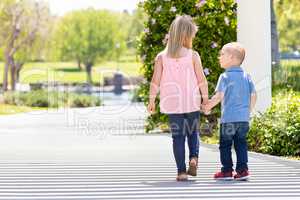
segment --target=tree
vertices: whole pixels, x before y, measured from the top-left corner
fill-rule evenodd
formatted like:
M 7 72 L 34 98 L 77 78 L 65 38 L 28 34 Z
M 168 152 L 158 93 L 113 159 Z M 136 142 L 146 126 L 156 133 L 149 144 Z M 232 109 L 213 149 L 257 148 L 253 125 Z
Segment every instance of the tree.
M 99 60 L 107 58 L 109 56 L 114 56 L 114 50 L 118 49 L 120 51 L 124 45 L 124 37 L 118 25 L 118 19 L 114 13 L 104 10 L 87 9 L 87 10 L 74 11 L 64 16 L 58 24 L 55 33 L 55 50 L 61 59 L 66 60 L 75 60 L 79 63 L 83 63 L 87 74 L 87 82 L 92 84 L 92 66 Z
M 137 46 L 137 42 L 138 38 L 143 31 L 144 27 L 144 24 L 146 20 L 146 16 L 142 8 L 143 7 L 139 7 L 135 10 L 134 10 L 131 16 L 131 20 L 128 29 L 129 27 L 127 38 L 128 43 L 127 47 L 130 48 L 136 48 Z
M 275 11 L 277 16 L 277 20 L 279 36 L 280 51 L 283 52 L 292 52 L 300 49 L 300 39 L 299 41 L 300 35 L 300 1 L 298 0 L 274 0 L 275 6 Z
M 42 15 L 45 13 L 44 10 L 49 10 L 46 4 L 36 2 L 28 0 L 19 1 L 15 0 L 5 0 L 0 2 L 1 12 L 0 16 L 1 16 L 0 22 L 4 25 L 0 32 L 1 36 L 3 42 L 1 46 L 3 47 L 5 65 L 4 69 L 3 84 L 3 90 L 6 92 L 8 84 L 8 73 L 10 69 L 11 81 L 11 89 L 14 90 L 15 88 L 17 78 L 18 80 L 19 73 L 28 55 L 25 55 L 26 51 L 29 55 L 31 53 L 25 50 L 32 46 L 36 39 L 39 31 L 42 27 L 42 21 L 46 15 Z
M 83 17 L 82 18 L 83 13 L 80 11 L 76 11 L 66 15 L 61 19 L 58 20 L 58 24 L 54 33 L 55 34 L 54 39 L 53 51 L 57 58 L 57 59 L 66 60 L 74 59 L 77 62 L 79 70 L 82 70 L 82 65 L 81 67 L 82 62 L 80 54 L 81 54 L 81 40 L 82 34 L 80 30 L 81 26 L 80 24 Z
M 272 69 L 275 69 L 279 67 L 280 66 L 280 62 L 279 45 L 279 40 L 278 36 L 277 25 L 276 16 L 274 8 L 275 5 L 274 0 L 269 1 L 271 2 L 271 40 L 272 58 Z
M 224 44 L 232 41 L 236 41 L 236 29 L 237 25 L 236 14 L 237 5 L 234 0 L 188 0 L 184 1 L 180 0 L 170 0 L 166 1 L 154 0 L 147 0 L 140 4 L 148 16 L 143 33 L 140 40 L 139 47 L 139 53 L 143 62 L 142 72 L 147 82 L 141 86 L 138 92 L 139 97 L 145 102 L 147 106 L 149 99 L 149 86 L 153 73 L 154 59 L 157 54 L 165 48 L 164 42 L 170 25 L 173 19 L 178 15 L 186 14 L 191 15 L 198 26 L 199 29 L 193 43 L 193 48 L 198 51 L 201 56 L 203 65 L 209 84 L 209 90 L 211 95 L 214 91 L 215 85 L 222 70 L 219 65 L 217 57 L 221 48 Z M 156 106 L 156 114 L 149 116 L 147 120 L 146 132 L 160 125 L 160 123 L 167 123 L 167 116 L 160 113 L 159 106 Z M 215 113 L 206 118 L 215 122 L 220 113 Z M 156 104 L 158 105 L 160 99 L 157 99 Z

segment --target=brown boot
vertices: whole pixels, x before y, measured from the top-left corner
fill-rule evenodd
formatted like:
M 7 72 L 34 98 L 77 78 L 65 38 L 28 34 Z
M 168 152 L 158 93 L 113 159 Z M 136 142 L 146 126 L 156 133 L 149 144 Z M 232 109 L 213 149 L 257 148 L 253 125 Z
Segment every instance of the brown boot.
M 183 172 L 181 173 L 179 173 L 176 178 L 177 181 L 187 181 L 188 180 L 187 173 Z
M 193 159 L 192 157 L 189 163 L 189 167 L 187 173 L 189 175 L 193 176 L 197 176 L 198 159 L 197 157 L 193 157 Z

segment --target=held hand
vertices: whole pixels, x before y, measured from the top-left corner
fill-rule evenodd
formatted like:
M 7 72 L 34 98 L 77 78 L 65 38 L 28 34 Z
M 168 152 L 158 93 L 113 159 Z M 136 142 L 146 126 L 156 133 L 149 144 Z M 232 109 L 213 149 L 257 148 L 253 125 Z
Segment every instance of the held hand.
M 209 115 L 211 112 L 211 111 L 208 104 L 204 105 L 202 103 L 201 108 L 202 112 L 203 111 L 205 115 Z
M 203 98 L 202 103 L 204 105 L 208 104 L 209 102 L 210 101 L 206 98 Z
M 154 114 L 155 110 L 155 102 L 149 102 L 148 107 L 147 105 L 147 110 L 151 115 Z

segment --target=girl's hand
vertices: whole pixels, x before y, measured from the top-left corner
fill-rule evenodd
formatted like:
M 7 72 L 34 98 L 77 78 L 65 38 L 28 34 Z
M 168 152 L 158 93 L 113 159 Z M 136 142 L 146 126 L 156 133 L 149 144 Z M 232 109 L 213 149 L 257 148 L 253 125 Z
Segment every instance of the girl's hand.
M 202 105 L 205 105 L 209 103 L 209 100 L 207 98 L 203 98 L 202 103 Z
M 155 102 L 149 102 L 148 107 L 147 105 L 147 110 L 150 114 L 154 114 L 155 110 Z

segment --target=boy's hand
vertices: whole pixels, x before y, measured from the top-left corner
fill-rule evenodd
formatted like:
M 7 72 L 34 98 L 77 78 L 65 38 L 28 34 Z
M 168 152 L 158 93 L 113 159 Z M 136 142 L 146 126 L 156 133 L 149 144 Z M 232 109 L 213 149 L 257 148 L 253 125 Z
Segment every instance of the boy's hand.
M 147 111 L 151 114 L 154 114 L 155 110 L 155 102 L 150 101 L 147 107 Z
M 204 113 L 206 115 L 210 114 L 211 110 L 210 112 L 210 108 L 208 104 L 204 105 L 202 103 L 201 108 L 201 109 Z

